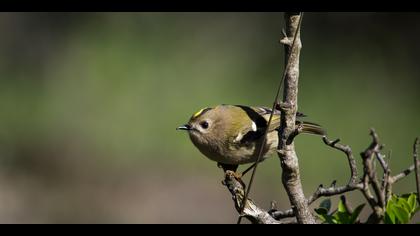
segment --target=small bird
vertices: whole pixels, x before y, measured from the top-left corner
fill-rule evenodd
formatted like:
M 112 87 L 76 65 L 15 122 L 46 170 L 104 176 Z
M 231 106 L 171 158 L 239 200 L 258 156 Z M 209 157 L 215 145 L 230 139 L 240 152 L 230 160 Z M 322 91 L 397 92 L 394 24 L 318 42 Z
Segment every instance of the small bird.
M 193 114 L 188 123 L 176 129 L 188 131 L 191 140 L 198 150 L 208 158 L 218 163 L 218 166 L 222 167 L 224 171 L 229 170 L 236 172 L 238 165 L 252 163 L 256 163 L 259 153 L 259 149 L 262 144 L 265 131 L 268 128 L 266 141 L 260 161 L 264 160 L 276 151 L 278 144 L 278 131 L 280 124 L 280 110 L 275 110 L 269 127 L 267 127 L 269 118 L 272 110 L 266 107 L 254 107 L 239 105 L 227 105 L 223 104 L 211 108 L 209 107 L 204 108 Z M 324 129 L 317 124 L 298 120 L 306 115 L 298 112 L 296 123 L 301 125 L 302 129 L 302 133 L 321 135 L 325 135 Z M 245 174 L 251 167 L 238 176 Z

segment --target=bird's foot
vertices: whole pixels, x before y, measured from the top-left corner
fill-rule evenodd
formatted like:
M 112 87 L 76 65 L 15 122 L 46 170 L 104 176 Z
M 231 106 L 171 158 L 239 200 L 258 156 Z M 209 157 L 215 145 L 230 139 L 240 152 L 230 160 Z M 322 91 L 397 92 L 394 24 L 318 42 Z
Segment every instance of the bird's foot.
M 223 169 L 226 176 L 228 174 L 233 176 L 238 182 L 240 182 L 243 187 L 245 187 L 245 185 L 241 178 L 242 178 L 245 172 L 239 173 L 237 171 L 238 165 L 226 164 L 221 163 L 217 163 L 217 165 L 218 167 Z
M 230 170 L 226 170 L 225 173 L 225 175 L 229 175 L 234 177 L 236 181 L 237 180 L 240 183 L 244 190 L 246 186 L 245 184 L 242 180 L 242 173 L 238 173 Z

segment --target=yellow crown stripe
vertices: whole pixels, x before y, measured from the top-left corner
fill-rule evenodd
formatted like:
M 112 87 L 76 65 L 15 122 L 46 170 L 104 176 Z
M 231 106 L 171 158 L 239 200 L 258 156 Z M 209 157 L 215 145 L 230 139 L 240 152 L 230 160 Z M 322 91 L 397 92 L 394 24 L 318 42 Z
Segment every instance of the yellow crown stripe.
M 202 108 L 204 109 L 200 109 L 198 112 L 194 113 L 193 118 L 195 118 L 199 116 L 206 108 Z

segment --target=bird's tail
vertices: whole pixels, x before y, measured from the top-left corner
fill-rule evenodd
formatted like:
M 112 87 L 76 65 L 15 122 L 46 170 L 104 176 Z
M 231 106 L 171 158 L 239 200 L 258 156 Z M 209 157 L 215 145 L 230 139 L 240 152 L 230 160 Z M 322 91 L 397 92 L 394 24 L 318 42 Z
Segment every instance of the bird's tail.
M 305 133 L 310 134 L 319 135 L 323 136 L 326 135 L 326 131 L 319 125 L 315 123 L 309 122 L 304 121 L 304 122 L 300 123 L 302 124 L 302 132 Z

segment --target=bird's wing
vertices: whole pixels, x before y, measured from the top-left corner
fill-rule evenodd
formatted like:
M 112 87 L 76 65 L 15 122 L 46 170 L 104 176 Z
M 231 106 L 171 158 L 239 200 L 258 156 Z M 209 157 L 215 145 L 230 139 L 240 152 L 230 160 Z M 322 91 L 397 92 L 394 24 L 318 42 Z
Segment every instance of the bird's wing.
M 300 118 L 306 117 L 307 116 L 300 112 L 296 112 L 296 124 L 301 124 L 302 126 L 302 131 L 303 133 L 319 135 L 326 135 L 326 131 L 319 125 L 315 123 L 300 120 Z M 280 124 L 280 112 L 279 110 L 275 110 L 273 114 L 272 120 L 270 124 L 269 131 L 270 132 L 279 128 Z M 265 107 L 253 107 L 254 110 L 268 121 L 271 114 L 272 109 Z
M 272 110 L 272 109 L 265 107 L 251 107 L 238 105 L 236 106 L 240 108 L 247 113 L 248 117 L 252 120 L 252 125 L 242 125 L 238 136 L 234 139 L 241 143 L 249 143 L 255 141 L 263 136 L 268 125 L 268 123 Z M 314 123 L 305 122 L 297 121 L 297 123 L 303 123 L 303 132 L 313 134 L 324 135 L 325 131 L 318 125 Z M 274 110 L 271 122 L 267 132 L 271 132 L 278 129 L 280 125 L 280 110 Z M 298 119 L 306 116 L 302 113 L 298 112 L 296 115 Z
M 236 105 L 238 112 L 245 112 L 248 119 L 242 119 L 234 123 L 237 123 L 235 130 L 238 130 L 237 136 L 234 137 L 234 141 L 237 143 L 244 144 L 251 143 L 256 140 L 260 138 L 264 133 L 267 126 L 267 122 L 264 116 L 258 112 L 255 108 L 247 106 Z
M 270 132 L 279 128 L 280 124 L 280 114 L 281 114 L 279 110 L 275 109 L 273 115 L 272 120 L 270 124 L 269 131 Z M 265 107 L 259 106 L 261 107 L 252 107 L 252 109 L 256 111 L 260 116 L 264 117 L 264 118 L 266 121 L 268 123 L 272 110 L 271 108 Z M 298 119 L 304 117 L 306 117 L 307 116 L 300 112 L 297 112 L 296 114 L 296 118 Z
M 242 134 L 242 137 L 238 137 L 236 141 L 240 140 L 240 143 L 247 143 L 255 141 L 263 136 L 268 124 L 269 117 L 271 113 L 271 109 L 264 107 L 253 107 L 238 105 L 236 106 L 240 108 L 245 112 L 252 122 L 248 125 L 242 125 L 241 127 L 240 134 Z M 278 128 L 280 124 L 280 112 L 276 110 L 273 115 L 273 117 L 268 131 L 270 132 Z
M 272 109 L 267 107 L 252 107 L 252 109 L 258 113 L 261 117 L 263 117 L 266 122 L 264 129 L 266 128 L 272 111 Z M 273 116 L 269 127 L 268 129 L 268 133 L 269 132 L 273 131 L 279 128 L 280 124 L 280 111 L 278 110 L 274 110 Z

